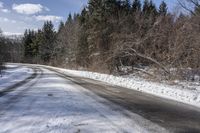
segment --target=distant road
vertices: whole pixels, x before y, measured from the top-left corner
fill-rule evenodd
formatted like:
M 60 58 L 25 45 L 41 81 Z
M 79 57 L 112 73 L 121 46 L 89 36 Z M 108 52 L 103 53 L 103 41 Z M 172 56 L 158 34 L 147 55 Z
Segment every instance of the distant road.
M 49 70 L 41 67 L 31 66 L 33 69 L 37 70 L 28 81 L 14 87 L 4 95 L 0 96 L 0 133 L 19 133 L 24 132 L 43 133 L 47 132 L 58 133 L 66 132 L 73 133 L 86 132 L 84 133 L 97 132 L 118 132 L 122 133 L 129 132 L 158 132 L 156 133 L 164 132 L 187 133 L 200 133 L 200 109 L 187 105 L 173 101 L 159 98 L 146 94 L 124 88 L 109 85 L 101 82 L 83 78 L 70 76 L 53 70 Z

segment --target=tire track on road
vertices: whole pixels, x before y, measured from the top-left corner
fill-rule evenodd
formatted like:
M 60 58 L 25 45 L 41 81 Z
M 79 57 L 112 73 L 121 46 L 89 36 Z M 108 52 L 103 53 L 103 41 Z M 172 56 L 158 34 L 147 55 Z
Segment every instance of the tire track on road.
M 15 84 L 0 91 L 0 97 L 7 95 L 8 93 L 13 91 L 17 89 L 15 88 L 17 88 L 29 82 L 35 78 L 36 78 L 37 74 L 37 72 L 36 68 L 32 68 L 34 72 L 31 76 L 27 77 L 26 79 Z
M 37 78 L 38 79 L 29 85 L 25 87 L 25 89 L 20 90 L 18 94 L 17 92 L 17 94 L 10 97 L 5 102 L 1 103 L 0 104 L 0 116 L 1 116 L 6 113 L 6 110 L 8 110 L 23 97 L 24 92 L 25 93 L 33 86 L 37 83 L 40 78 L 41 77 L 43 76 L 43 72 L 42 69 L 38 68 L 31 68 L 34 69 L 34 74 L 33 74 L 29 77 L 21 82 L 16 84 L 9 88 L 11 89 L 9 91 L 7 90 L 1 94 L 5 94 L 1 96 L 0 97 L 7 95 L 8 94 L 10 94 L 8 93 L 14 91 L 18 88 L 23 86 L 23 85 L 27 84 L 31 81 Z M 41 72 L 40 73 L 40 74 L 37 73 Z

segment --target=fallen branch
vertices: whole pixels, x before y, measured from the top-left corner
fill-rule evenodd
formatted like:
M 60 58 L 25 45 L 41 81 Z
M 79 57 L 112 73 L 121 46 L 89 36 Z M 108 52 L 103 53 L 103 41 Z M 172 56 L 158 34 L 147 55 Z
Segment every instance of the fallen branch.
M 136 50 L 132 48 L 129 48 L 124 51 L 124 52 L 129 55 L 132 56 L 135 54 L 135 55 L 148 60 L 154 63 L 164 70 L 166 73 L 170 74 L 169 70 L 166 68 L 160 63 L 154 59 L 153 58 L 149 57 L 137 52 Z M 128 51 L 132 51 L 133 53 L 128 52 Z
M 139 69 L 139 68 L 134 67 L 131 69 L 138 71 L 139 71 L 150 76 L 157 78 L 157 76 L 148 72 L 143 69 Z

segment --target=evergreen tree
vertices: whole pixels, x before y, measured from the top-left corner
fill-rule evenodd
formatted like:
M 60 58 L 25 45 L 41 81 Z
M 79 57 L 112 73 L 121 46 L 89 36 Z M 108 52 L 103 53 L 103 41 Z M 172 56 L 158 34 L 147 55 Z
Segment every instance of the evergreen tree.
M 40 56 L 41 58 L 44 62 L 45 63 L 49 62 L 53 53 L 54 48 L 55 34 L 56 36 L 55 32 L 54 27 L 51 21 L 46 21 L 48 22 L 45 22 L 42 29 L 42 33 L 41 44 L 39 48 Z
M 132 6 L 132 10 L 133 12 L 137 11 L 141 11 L 141 1 L 139 0 L 134 0 Z
M 67 23 L 72 23 L 73 19 L 71 13 L 70 13 L 67 19 Z
M 167 5 L 164 0 L 163 2 L 162 0 L 162 2 L 159 7 L 159 13 L 160 15 L 164 15 L 164 17 L 167 13 L 168 7 L 167 9 Z
M 34 48 L 33 53 L 34 57 L 38 57 L 39 56 L 39 46 L 41 45 L 42 37 L 42 31 L 39 29 L 35 34 L 35 38 L 33 40 L 33 46 Z M 38 58 L 38 59 L 39 59 L 40 58 Z
M 147 15 L 145 16 L 149 16 L 151 14 L 152 15 L 156 15 L 157 14 L 157 10 L 155 5 L 152 0 L 148 1 L 150 0 L 144 0 L 143 9 L 143 13 Z
M 89 62 L 89 48 L 87 38 L 88 40 L 88 34 L 84 31 L 86 31 L 86 28 L 83 24 L 81 28 L 81 30 L 80 28 L 78 43 L 76 56 L 76 60 L 79 65 L 84 67 L 88 67 L 90 63 Z
M 89 63 L 89 48 L 87 38 L 88 40 L 88 35 L 86 31 L 87 31 L 88 25 L 87 23 L 88 19 L 88 11 L 87 13 L 86 8 L 84 8 L 81 13 L 80 17 L 79 18 L 79 22 L 81 26 L 79 34 L 78 45 L 77 47 L 76 60 L 78 64 L 79 65 L 84 67 L 88 67 Z
M 105 6 L 106 14 L 110 16 L 116 16 L 116 15 L 118 11 L 118 7 L 117 3 L 118 5 L 117 0 L 105 0 Z
M 122 1 L 122 4 L 121 5 L 125 12 L 128 13 L 129 13 L 129 12 L 131 8 L 130 0 L 126 0 Z
M 61 21 L 58 29 L 58 33 L 59 33 L 64 29 L 64 25 L 65 26 L 63 21 Z
M 35 56 L 36 55 L 36 51 L 38 50 L 35 50 L 39 48 L 38 47 L 34 45 L 34 40 L 36 36 L 35 32 L 32 30 L 25 30 L 23 41 L 24 43 L 24 48 L 25 50 L 24 55 L 26 58 L 30 58 Z
M 111 46 L 110 42 L 111 40 L 111 36 L 110 36 L 113 31 L 113 21 L 115 17 L 114 17 L 116 14 L 116 18 L 119 17 L 118 12 L 122 11 L 121 12 L 121 14 L 127 14 L 127 10 L 125 10 L 125 6 L 124 5 L 120 5 L 119 10 L 117 10 L 118 8 L 117 1 L 111 0 L 91 0 L 89 1 L 88 12 L 89 18 L 87 24 L 88 22 L 87 34 L 88 32 L 88 39 L 87 37 L 88 44 L 90 61 L 94 60 L 98 60 L 99 62 L 103 62 L 107 57 L 108 59 L 108 54 L 110 50 Z M 103 67 L 107 67 L 107 65 L 106 63 L 101 66 Z M 97 64 L 97 62 L 93 62 L 96 66 Z
M 157 15 L 157 10 L 155 5 L 152 0 L 150 0 L 149 11 L 150 14 Z
M 101 10 L 102 4 L 102 0 L 89 0 L 88 5 L 88 10 L 90 15 L 94 14 L 98 14 L 102 9 Z
M 102 0 L 90 0 L 89 2 L 88 11 L 89 19 L 88 21 L 89 29 L 87 29 L 89 32 L 89 36 L 90 40 L 89 41 L 89 47 L 92 55 L 92 52 L 97 52 L 102 43 L 102 39 L 101 37 L 102 31 L 104 28 L 106 21 L 107 18 L 105 16 L 105 6 L 103 4 Z M 97 39 L 98 37 L 98 41 Z
M 0 76 L 2 76 L 2 72 L 1 72 L 3 68 L 3 56 L 4 56 L 3 52 L 4 48 L 3 45 L 3 41 L 2 32 L 0 28 Z
M 143 7 L 143 11 L 142 9 L 143 13 L 147 13 L 149 9 L 150 4 L 149 1 L 150 0 L 144 0 Z
M 88 13 L 86 9 L 87 8 L 84 8 L 81 13 L 80 18 L 79 16 L 80 24 L 80 25 L 84 25 L 88 19 L 87 15 L 88 17 L 87 13 L 88 15 Z

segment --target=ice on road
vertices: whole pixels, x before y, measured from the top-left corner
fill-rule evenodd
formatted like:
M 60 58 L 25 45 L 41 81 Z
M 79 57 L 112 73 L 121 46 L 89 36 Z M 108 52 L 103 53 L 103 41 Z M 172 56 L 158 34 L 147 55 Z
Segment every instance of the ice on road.
M 107 106 L 95 100 L 84 92 L 88 91 L 87 90 L 75 84 L 69 80 L 62 78 L 58 76 L 53 72 L 43 69 L 37 77 L 30 82 L 22 86 L 17 88 L 16 91 L 11 92 L 5 96 L 0 97 L 0 133 L 66 133 L 76 133 L 83 132 L 87 133 L 102 132 L 132 132 L 148 132 L 139 126 L 136 122 L 132 121 L 129 117 L 124 115 L 117 111 L 114 111 Z

